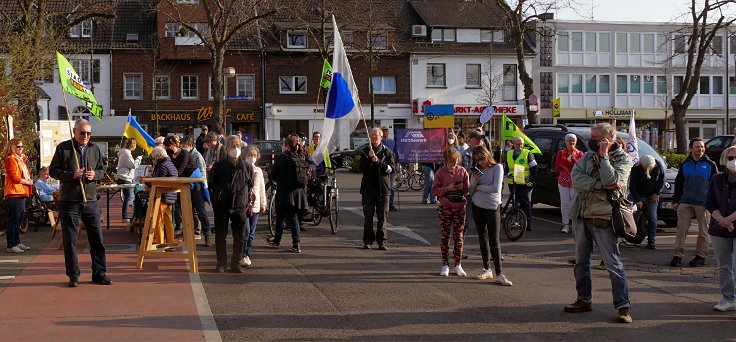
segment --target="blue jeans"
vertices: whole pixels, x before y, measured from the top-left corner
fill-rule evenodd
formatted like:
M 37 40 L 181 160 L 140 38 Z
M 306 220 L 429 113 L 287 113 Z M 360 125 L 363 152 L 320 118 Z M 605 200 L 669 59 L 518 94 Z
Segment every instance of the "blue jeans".
M 6 234 L 7 248 L 11 248 L 21 243 L 20 238 L 20 227 L 25 209 L 25 205 L 27 197 L 9 197 L 5 199 L 7 214 L 7 225 Z
M 285 223 L 287 228 L 291 230 L 292 240 L 292 244 L 297 245 L 300 243 L 300 225 L 298 217 L 298 210 L 294 206 L 288 205 L 277 206 L 276 210 L 277 216 L 275 226 L 276 224 L 276 230 L 274 238 L 274 242 L 279 246 L 283 233 Z
M 123 197 L 122 217 L 125 221 L 125 219 L 130 219 L 133 217 L 130 215 L 128 215 L 129 206 L 133 205 L 134 199 L 134 188 L 126 188 L 121 190 Z M 118 184 L 132 184 L 132 182 L 130 181 L 118 179 L 116 182 Z
M 617 241 L 617 237 L 609 221 L 608 227 L 599 228 L 593 225 L 593 219 L 584 219 L 579 217 L 574 220 L 573 230 L 575 235 L 576 263 L 574 267 L 574 275 L 576 280 L 577 298 L 588 302 L 592 301 L 592 285 L 591 262 L 594 239 L 598 246 L 604 263 L 608 271 L 611 282 L 614 308 L 619 309 L 631 306 L 628 293 L 628 284 Z
M 70 278 L 79 278 L 80 273 L 77 256 L 77 243 L 78 233 L 77 228 L 80 220 L 84 223 L 87 234 L 92 264 L 92 273 L 93 279 L 100 276 L 106 272 L 106 258 L 100 221 L 100 210 L 96 201 L 80 202 L 70 202 L 66 201 L 61 203 L 60 217 L 61 221 L 66 271 L 66 275 Z
M 389 203 L 390 206 L 394 206 L 394 175 L 398 173 L 399 171 L 395 169 L 394 168 L 394 173 L 390 175 L 389 174 L 390 185 L 389 183 L 390 188 L 390 192 Z M 392 168 L 394 167 L 393 165 Z
M 256 228 L 258 220 L 260 213 L 253 213 L 252 217 L 245 220 L 244 239 L 245 242 L 243 252 L 241 257 L 251 257 L 251 251 L 255 237 L 256 233 Z
M 471 195 L 466 195 L 467 204 L 466 205 L 466 210 L 465 215 L 466 215 L 463 235 L 465 238 L 468 229 L 474 222 L 473 218 L 472 220 L 473 214 L 473 206 L 472 200 L 473 196 Z
M 198 219 L 202 233 L 206 236 L 211 235 L 211 229 L 209 224 L 209 220 L 207 212 L 205 205 L 205 201 L 203 191 L 205 191 L 203 183 L 194 183 L 194 188 L 190 190 L 192 206 L 195 214 Z
M 724 299 L 730 302 L 736 301 L 736 288 L 734 280 L 734 264 L 736 261 L 736 238 L 727 238 L 716 236 L 711 236 L 711 242 L 714 248 L 715 253 L 715 257 L 717 261 L 717 271 L 721 293 Z
M 431 195 L 431 189 L 433 184 L 434 176 L 434 172 L 432 168 L 427 166 L 422 166 L 424 177 L 424 184 L 422 202 L 427 203 L 425 202 L 430 202 L 434 203 L 437 202 L 437 198 Z
M 652 203 L 651 198 L 647 198 L 642 201 L 645 204 L 643 209 L 648 221 L 648 230 L 647 234 L 649 243 L 655 243 L 657 224 L 657 213 L 658 203 Z

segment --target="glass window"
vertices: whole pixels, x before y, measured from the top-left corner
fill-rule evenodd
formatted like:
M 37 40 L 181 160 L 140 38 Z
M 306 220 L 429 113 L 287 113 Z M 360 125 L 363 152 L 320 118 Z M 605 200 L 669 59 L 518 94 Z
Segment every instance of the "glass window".
M 686 38 L 684 35 L 676 35 L 674 38 L 674 52 L 677 53 L 683 53 L 685 52 Z
M 664 76 L 658 76 L 656 77 L 657 81 L 657 93 L 660 94 L 666 94 L 667 90 L 666 81 L 666 77 Z
M 494 42 L 501 43 L 505 41 L 504 35 L 504 31 L 502 30 L 494 30 L 493 33 L 493 40 Z
M 516 70 L 516 65 L 514 64 L 504 64 L 503 67 L 503 85 L 506 86 L 515 86 L 516 84 L 517 79 Z
M 583 49 L 583 47 L 582 32 L 572 32 L 571 36 L 572 38 L 572 47 L 571 51 L 575 51 L 575 52 L 584 50 Z
M 182 88 L 181 99 L 198 99 L 198 76 L 194 75 L 182 75 Z
M 480 77 L 481 71 L 481 64 L 466 64 L 466 87 L 480 87 L 481 85 Z
M 599 93 L 606 94 L 610 93 L 610 76 L 608 75 L 598 75 L 599 85 Z
M 713 94 L 723 94 L 723 77 L 721 76 L 713 76 L 712 78 L 712 82 Z
M 170 77 L 167 75 L 156 75 L 154 82 L 154 99 L 170 99 Z
M 643 85 L 644 93 L 647 94 L 654 94 L 654 76 L 650 75 L 647 75 L 643 76 Z
M 180 29 L 180 25 L 177 23 L 166 23 L 165 26 L 165 37 L 176 37 L 179 33 Z
M 676 94 L 679 93 L 684 82 L 684 76 L 674 76 L 673 92 Z
M 569 75 L 567 74 L 558 74 L 557 77 L 557 85 L 558 93 L 569 93 Z
M 378 49 L 386 49 L 388 48 L 387 39 L 387 35 L 384 33 L 380 34 L 378 34 L 371 37 L 371 41 L 370 43 L 373 48 Z M 454 36 L 453 39 L 454 41 Z
M 124 74 L 124 99 L 129 100 L 138 100 L 142 98 L 142 74 Z
M 627 34 L 625 33 L 616 33 L 616 52 L 627 52 Z
M 567 32 L 560 32 L 558 35 L 558 50 L 561 51 L 569 51 L 569 33 Z
M 287 48 L 307 48 L 307 37 L 306 33 L 296 32 L 287 32 Z
M 585 35 L 585 51 L 592 52 L 596 51 L 596 33 L 594 32 L 586 32 Z
M 443 29 L 437 28 L 433 28 L 431 37 L 432 41 L 441 41 L 443 37 L 442 30 Z
M 637 75 L 630 75 L 630 93 L 634 94 L 638 94 L 641 93 L 641 76 Z
M 699 80 L 699 93 L 702 94 L 710 94 L 710 77 L 706 76 L 701 76 Z
M 280 93 L 285 94 L 302 94 L 307 93 L 307 76 L 279 76 L 280 89 Z
M 396 94 L 396 82 L 395 77 L 382 76 L 372 77 L 372 82 L 373 90 L 374 94 Z
M 619 94 L 624 94 L 628 93 L 628 85 L 627 81 L 628 77 L 625 75 L 617 75 L 616 77 L 617 87 L 617 91 L 615 91 Z
M 81 37 L 91 37 L 92 35 L 92 22 L 90 21 L 85 21 L 81 23 L 80 24 Z
M 653 53 L 655 49 L 654 34 L 643 34 L 643 52 L 648 53 Z
M 585 75 L 585 80 L 586 78 L 585 85 L 585 93 L 590 93 L 595 94 L 596 92 L 596 75 Z
M 444 41 L 455 41 L 456 33 L 455 29 L 444 29 Z
M 736 79 L 732 76 L 730 77 L 729 78 L 729 93 L 732 94 L 736 94 Z
M 582 93 L 583 91 L 583 79 L 582 74 L 572 74 L 571 77 L 571 92 L 574 93 Z
M 667 38 L 665 34 L 657 34 L 656 39 L 657 39 L 656 44 L 656 49 L 657 53 L 664 53 L 666 52 L 666 48 Z
M 713 54 L 716 54 L 721 55 L 723 51 L 723 46 L 722 48 L 723 42 L 723 37 L 718 35 L 714 36 L 711 42 L 711 49 Z
M 445 76 L 445 63 L 428 63 L 427 66 L 427 87 L 446 87 Z
M 629 36 L 630 41 L 629 48 L 629 52 L 633 53 L 637 53 L 641 52 L 641 34 L 637 33 L 631 33 Z
M 492 38 L 492 35 L 491 30 L 483 29 L 481 29 L 480 32 L 481 38 L 481 42 L 491 42 Z
M 736 37 L 732 36 L 730 36 L 729 41 L 729 53 L 732 54 L 736 54 Z
M 610 52 L 610 34 L 608 33 L 598 33 L 598 51 L 601 52 Z
M 236 81 L 236 96 L 245 97 L 249 100 L 254 98 L 254 75 L 238 75 Z

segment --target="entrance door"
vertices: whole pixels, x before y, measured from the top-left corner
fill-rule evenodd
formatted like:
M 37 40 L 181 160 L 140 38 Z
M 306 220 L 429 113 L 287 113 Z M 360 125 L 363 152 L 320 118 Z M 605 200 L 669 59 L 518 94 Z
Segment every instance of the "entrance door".
M 699 137 L 706 141 L 720 134 L 720 128 L 716 120 L 704 120 L 700 121 L 688 121 L 687 124 L 688 141 L 694 138 Z

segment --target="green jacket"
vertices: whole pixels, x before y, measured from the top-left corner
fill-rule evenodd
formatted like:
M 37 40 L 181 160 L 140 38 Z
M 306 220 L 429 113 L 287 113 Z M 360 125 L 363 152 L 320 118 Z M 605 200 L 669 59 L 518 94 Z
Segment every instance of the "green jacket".
M 616 150 L 609 151 L 609 161 L 602 160 L 596 152 L 588 151 L 574 166 L 571 174 L 572 184 L 576 194 L 572 201 L 570 208 L 571 219 L 575 221 L 578 217 L 611 220 L 612 207 L 608 199 L 606 191 L 600 188 L 604 185 L 612 185 L 620 181 L 624 187 L 614 192 L 617 197 L 628 195 L 628 183 L 629 175 L 632 165 L 630 156 L 619 146 Z M 598 169 L 596 178 L 594 169 Z

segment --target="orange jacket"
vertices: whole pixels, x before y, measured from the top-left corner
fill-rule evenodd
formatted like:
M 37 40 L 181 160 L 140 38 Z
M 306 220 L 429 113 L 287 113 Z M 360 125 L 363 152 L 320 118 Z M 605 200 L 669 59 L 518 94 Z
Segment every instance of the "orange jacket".
M 21 166 L 16 158 L 10 156 L 6 157 L 4 162 L 5 178 L 4 198 L 13 197 L 26 197 L 31 196 L 31 185 L 25 185 L 20 183 L 22 178 L 22 171 Z M 28 159 L 26 156 L 22 156 L 23 162 Z

